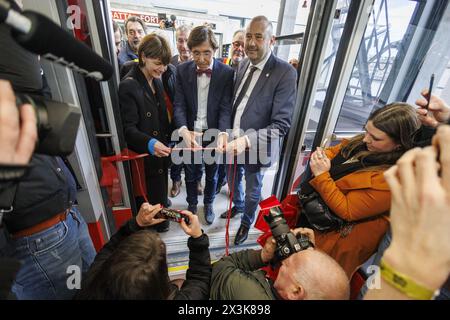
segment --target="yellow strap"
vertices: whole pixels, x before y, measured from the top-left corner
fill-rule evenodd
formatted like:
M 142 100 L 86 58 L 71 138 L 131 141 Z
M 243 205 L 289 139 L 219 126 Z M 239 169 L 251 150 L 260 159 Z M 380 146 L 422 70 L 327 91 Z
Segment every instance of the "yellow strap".
M 381 267 L 381 275 L 384 280 L 391 285 L 409 297 L 413 299 L 420 300 L 431 300 L 434 295 L 434 291 L 427 288 L 417 283 L 409 277 L 403 274 L 398 272 L 391 267 L 383 260 L 381 260 L 380 269 Z

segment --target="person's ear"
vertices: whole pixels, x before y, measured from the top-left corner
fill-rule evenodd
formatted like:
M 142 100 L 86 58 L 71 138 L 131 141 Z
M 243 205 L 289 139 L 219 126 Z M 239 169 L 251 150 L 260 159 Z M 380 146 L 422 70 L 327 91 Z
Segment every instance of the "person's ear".
M 270 40 L 270 46 L 273 46 L 275 42 L 276 41 L 275 36 L 272 36 Z
M 303 287 L 295 285 L 288 293 L 288 299 L 291 300 L 304 300 L 305 298 L 305 291 Z

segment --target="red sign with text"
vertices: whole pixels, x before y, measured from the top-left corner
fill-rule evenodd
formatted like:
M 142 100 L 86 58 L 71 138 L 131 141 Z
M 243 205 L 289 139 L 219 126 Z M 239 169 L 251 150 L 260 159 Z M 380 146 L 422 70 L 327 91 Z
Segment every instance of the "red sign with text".
M 144 21 L 144 23 L 151 24 L 159 25 L 159 20 L 158 16 L 149 15 L 147 14 L 143 14 L 131 12 L 125 12 L 112 10 L 111 12 L 113 20 L 119 20 L 124 21 L 130 16 L 136 16 L 140 18 L 140 19 Z

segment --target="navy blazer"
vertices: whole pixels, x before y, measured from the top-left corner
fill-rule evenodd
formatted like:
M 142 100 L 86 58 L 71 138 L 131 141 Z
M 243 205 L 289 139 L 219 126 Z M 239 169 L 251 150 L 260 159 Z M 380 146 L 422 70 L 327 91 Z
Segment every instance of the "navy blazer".
M 209 129 L 217 129 L 224 131 L 231 128 L 231 105 L 232 101 L 234 72 L 232 68 L 214 59 L 214 63 L 209 87 L 207 107 L 207 124 Z M 194 130 L 194 123 L 197 119 L 198 103 L 197 80 L 196 65 L 194 61 L 190 61 L 177 66 L 176 87 L 174 105 L 174 121 L 177 128 L 185 126 L 192 131 Z
M 250 129 L 254 130 L 247 134 L 251 144 L 251 151 L 256 151 L 256 146 L 261 147 L 261 144 L 267 143 L 269 158 L 271 157 L 270 150 L 275 151 L 272 147 L 280 148 L 281 138 L 286 135 L 291 125 L 291 120 L 294 108 L 296 98 L 297 76 L 296 70 L 286 62 L 278 58 L 271 54 L 263 69 L 244 109 L 240 123 L 240 128 L 245 132 Z M 243 79 L 245 73 L 250 64 L 250 60 L 247 58 L 240 63 L 235 85 L 234 96 L 237 96 L 237 91 Z M 235 107 L 232 112 L 232 123 L 234 123 L 236 112 Z M 278 142 L 273 146 L 274 140 Z M 274 131 L 277 130 L 278 134 Z

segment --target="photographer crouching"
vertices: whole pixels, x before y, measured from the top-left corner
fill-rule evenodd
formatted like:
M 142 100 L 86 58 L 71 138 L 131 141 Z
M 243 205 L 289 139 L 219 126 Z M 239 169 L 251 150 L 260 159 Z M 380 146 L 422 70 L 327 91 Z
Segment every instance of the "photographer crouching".
M 211 299 L 220 300 L 275 300 L 279 299 L 290 300 L 345 300 L 349 298 L 349 281 L 344 271 L 331 257 L 320 251 L 314 249 L 314 233 L 311 229 L 300 228 L 290 231 L 281 213 L 271 209 L 271 217 L 266 220 L 271 228 L 273 237 L 268 238 L 262 250 L 248 250 L 240 251 L 224 257 L 213 265 L 211 284 Z M 277 279 L 273 283 L 266 275 L 264 271 L 259 269 L 271 263 L 280 263 L 281 259 L 281 265 Z
M 103 299 L 122 300 L 134 299 L 139 300 L 201 300 L 208 299 L 211 273 L 211 266 L 208 237 L 201 229 L 198 217 L 187 211 L 180 212 L 170 211 L 184 217 L 178 220 L 183 231 L 190 236 L 187 242 L 189 249 L 189 268 L 186 274 L 186 279 L 180 288 L 170 282 L 168 273 L 165 244 L 156 232 L 145 228 L 164 222 L 161 206 L 143 203 L 137 216 L 129 220 L 109 241 L 98 254 L 81 286 L 81 291 L 77 294 L 76 299 L 103 300 Z

